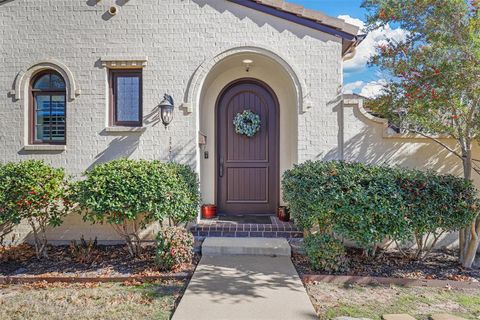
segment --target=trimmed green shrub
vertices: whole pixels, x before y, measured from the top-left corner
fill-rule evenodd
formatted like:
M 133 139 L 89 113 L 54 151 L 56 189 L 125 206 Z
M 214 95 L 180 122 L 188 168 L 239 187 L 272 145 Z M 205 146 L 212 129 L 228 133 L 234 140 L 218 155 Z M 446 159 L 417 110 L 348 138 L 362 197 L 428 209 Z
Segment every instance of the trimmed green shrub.
M 190 221 L 196 217 L 198 207 L 200 202 L 197 176 L 190 168 L 184 165 L 154 161 L 120 159 L 95 166 L 92 170 L 85 173 L 86 179 L 77 183 L 75 197 L 83 214 L 85 220 L 94 223 L 109 223 L 125 240 L 131 256 L 137 256 L 140 251 L 140 244 L 139 231 L 151 222 L 159 222 L 168 221 L 174 225 Z
M 170 163 L 162 164 L 156 161 L 155 165 L 165 167 L 164 175 L 167 191 L 166 195 L 163 199 L 161 210 L 168 219 L 169 224 L 172 226 L 176 226 L 190 222 L 196 218 L 201 199 L 200 198 L 198 176 L 189 166 L 176 163 Z
M 417 249 L 414 258 L 421 259 L 425 258 L 434 247 L 440 238 L 444 233 L 449 231 L 458 230 L 462 227 L 467 225 L 477 216 L 479 204 L 477 197 L 477 191 L 470 181 L 449 175 L 439 175 L 429 172 L 425 173 L 417 170 L 408 170 L 398 174 L 397 181 L 401 189 L 402 196 L 406 204 L 406 216 L 405 218 L 414 237 Z
M 430 251 L 432 242 L 424 239 L 432 234 L 434 243 L 443 232 L 457 230 L 465 226 L 477 215 L 479 207 L 475 189 L 471 182 L 448 175 L 439 175 L 433 172 L 425 172 L 397 167 L 376 166 L 357 163 L 309 161 L 285 172 L 283 179 L 284 200 L 289 204 L 293 217 L 300 227 L 306 230 L 319 227 L 323 231 L 332 232 L 351 240 L 366 249 L 375 248 L 376 244 L 387 238 L 399 242 L 416 237 L 420 252 Z M 417 253 L 417 258 L 421 257 L 422 253 Z
M 64 170 L 51 167 L 42 161 L 30 160 L 17 163 L 8 163 L 0 168 L 0 220 L 2 224 L 12 226 L 18 224 L 25 219 L 32 228 L 36 252 L 38 258 L 47 257 L 47 241 L 45 231 L 48 226 L 57 227 L 63 222 L 63 218 L 68 212 L 70 208 L 70 203 L 68 199 L 68 194 L 69 190 L 67 181 Z
M 284 174 L 283 185 L 285 201 L 289 204 L 293 217 L 300 227 L 307 230 L 317 226 L 322 230 L 328 232 L 335 231 L 340 235 L 354 241 L 359 245 L 365 248 L 370 248 L 387 237 L 392 236 L 398 239 L 406 239 L 410 234 L 407 223 L 403 218 L 402 206 L 404 205 L 399 194 L 399 187 L 392 178 L 388 167 L 369 166 L 361 164 L 349 164 L 341 162 L 330 162 L 310 161 L 295 167 Z
M 155 261 L 160 270 L 171 270 L 180 266 L 183 264 L 192 262 L 194 240 L 193 236 L 189 231 L 182 227 L 171 226 L 163 228 L 160 230 L 156 238 L 156 257 Z
M 5 201 L 5 194 L 4 190 L 0 186 L 0 246 L 2 246 L 7 235 L 11 233 L 13 229 L 14 225 L 11 220 L 6 214 L 2 205 Z M 3 166 L 4 165 L 0 163 L 0 175 Z
M 315 270 L 319 270 L 329 272 L 337 272 L 344 269 L 346 262 L 346 254 L 345 249 L 341 241 L 328 234 L 322 233 L 317 233 L 306 236 L 303 242 L 303 247 L 311 266 Z

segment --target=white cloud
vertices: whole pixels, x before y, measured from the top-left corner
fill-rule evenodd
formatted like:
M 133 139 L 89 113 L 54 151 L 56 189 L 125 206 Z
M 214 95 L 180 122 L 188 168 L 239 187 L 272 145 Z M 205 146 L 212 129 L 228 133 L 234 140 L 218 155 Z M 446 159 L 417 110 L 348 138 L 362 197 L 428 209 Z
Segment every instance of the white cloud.
M 388 81 L 384 79 L 378 79 L 380 80 L 372 81 L 367 83 L 363 81 L 357 81 L 349 83 L 344 85 L 343 89 L 343 93 L 347 94 L 356 93 L 368 98 L 374 98 L 381 94 L 384 88 Z
M 400 41 L 405 40 L 408 33 L 406 30 L 399 28 L 393 29 L 387 24 L 385 27 L 369 32 L 367 36 L 362 43 L 358 46 L 356 54 L 354 58 L 345 62 L 344 67 L 345 72 L 359 71 L 365 68 L 370 57 L 374 55 L 377 47 L 383 43 L 386 43 L 386 39 L 392 39 L 396 41 Z M 346 22 L 360 27 L 359 33 L 365 33 L 365 24 L 362 20 L 346 15 L 341 15 L 337 17 L 346 21 Z
M 356 81 L 347 84 L 343 86 L 343 93 L 347 94 L 351 94 L 361 89 L 365 86 L 365 83 L 362 81 Z
M 361 95 L 368 98 L 374 98 L 381 94 L 387 83 L 388 82 L 384 79 L 380 79 L 380 80 L 370 82 L 365 84 L 362 89 L 361 88 L 360 95 Z

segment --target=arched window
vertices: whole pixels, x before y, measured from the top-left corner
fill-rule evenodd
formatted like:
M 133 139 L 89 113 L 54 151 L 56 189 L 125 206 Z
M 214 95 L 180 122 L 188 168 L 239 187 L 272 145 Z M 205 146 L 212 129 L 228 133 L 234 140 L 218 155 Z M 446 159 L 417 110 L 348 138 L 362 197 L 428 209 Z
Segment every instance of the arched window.
M 31 79 L 31 89 L 30 115 L 29 119 L 30 125 L 30 143 L 35 144 L 66 144 L 66 87 L 65 82 L 60 74 L 52 70 L 41 72 Z

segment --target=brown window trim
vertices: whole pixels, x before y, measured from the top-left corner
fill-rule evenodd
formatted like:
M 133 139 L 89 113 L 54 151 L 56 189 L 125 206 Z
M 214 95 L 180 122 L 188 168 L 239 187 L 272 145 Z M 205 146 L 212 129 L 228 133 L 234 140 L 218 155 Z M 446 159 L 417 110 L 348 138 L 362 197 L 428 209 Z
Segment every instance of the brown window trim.
M 139 127 L 142 127 L 143 123 L 143 76 L 142 69 L 109 69 L 109 114 L 109 122 L 111 126 Z M 116 83 L 116 79 L 120 76 L 137 76 L 139 79 L 139 121 L 117 121 L 117 97 L 115 93 Z
M 61 77 L 65 81 L 62 75 L 57 72 L 53 70 L 47 70 L 37 73 L 31 80 L 29 86 L 29 94 L 28 129 L 28 143 L 31 145 L 66 145 L 67 139 L 67 103 L 66 90 L 47 90 L 33 89 L 33 86 L 38 79 L 46 74 L 55 74 Z M 56 95 L 63 95 L 65 99 L 65 132 L 63 141 L 58 141 L 36 140 L 35 135 L 36 131 L 35 120 L 36 115 L 35 112 L 35 94 Z

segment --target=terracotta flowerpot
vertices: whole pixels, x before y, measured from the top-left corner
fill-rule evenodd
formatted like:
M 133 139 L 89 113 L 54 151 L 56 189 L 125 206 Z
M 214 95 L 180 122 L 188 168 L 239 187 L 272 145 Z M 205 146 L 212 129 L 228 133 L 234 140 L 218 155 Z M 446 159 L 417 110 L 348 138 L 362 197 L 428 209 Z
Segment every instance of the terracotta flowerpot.
M 278 208 L 277 212 L 277 216 L 279 219 L 280 220 L 284 222 L 289 222 L 290 220 L 290 213 L 288 208 L 284 206 L 282 206 Z
M 216 207 L 217 206 L 208 204 L 209 205 L 203 205 L 201 209 L 202 217 L 204 219 L 212 219 L 216 217 Z

